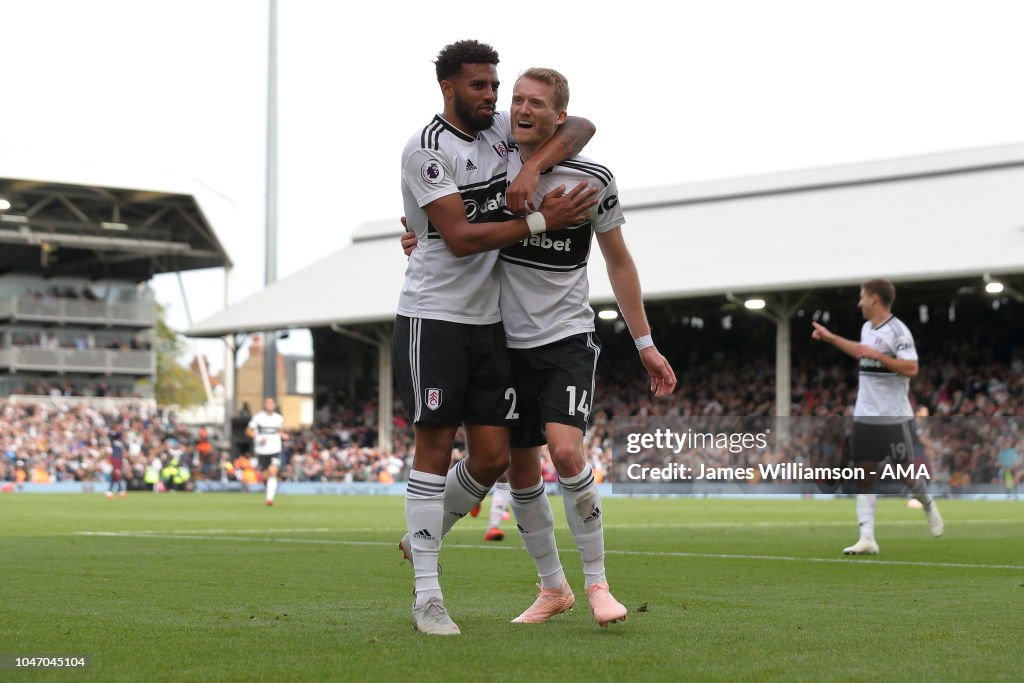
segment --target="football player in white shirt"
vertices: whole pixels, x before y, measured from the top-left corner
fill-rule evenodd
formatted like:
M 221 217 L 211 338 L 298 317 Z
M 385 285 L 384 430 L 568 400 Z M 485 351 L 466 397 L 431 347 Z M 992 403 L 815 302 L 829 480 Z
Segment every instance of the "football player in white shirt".
M 595 401 L 594 377 L 600 345 L 595 335 L 594 313 L 589 304 L 588 261 L 593 236 L 603 254 L 615 297 L 651 382 L 652 391 L 657 398 L 673 391 L 677 380 L 669 363 L 654 345 L 644 309 L 637 269 L 622 235 L 623 218 L 615 180 L 609 169 L 579 155 L 554 166 L 540 178 L 538 193 L 583 177 L 599 186 L 598 206 L 586 219 L 562 231 L 552 230 L 501 250 L 501 309 L 520 401 L 520 422 L 513 428 L 511 464 L 509 474 L 514 510 L 525 546 L 535 562 L 542 589 L 534 603 L 513 621 L 517 623 L 541 623 L 573 606 L 575 598 L 565 578 L 555 544 L 553 516 L 541 476 L 540 447 L 547 446 L 562 489 L 565 514 L 583 563 L 584 587 L 592 615 L 601 627 L 626 619 L 627 611 L 610 593 L 604 565 L 603 507 L 582 443 Z M 515 83 L 511 111 L 513 135 L 519 147 L 509 164 L 511 177 L 517 164 L 528 164 L 539 147 L 554 134 L 565 119 L 570 94 L 566 78 L 556 70 L 536 68 L 525 71 Z
M 901 464 L 911 464 L 914 458 L 913 429 L 913 412 L 909 399 L 910 379 L 918 374 L 918 358 L 912 334 L 905 324 L 891 313 L 891 308 L 895 298 L 895 288 L 892 282 L 879 278 L 862 283 L 858 305 L 865 320 L 859 342 L 840 337 L 817 322 L 813 323 L 812 338 L 831 344 L 845 353 L 859 360 L 859 381 L 851 445 L 851 461 L 871 473 L 885 458 Z M 878 554 L 879 548 L 874 536 L 874 525 L 877 494 L 857 494 L 856 505 L 860 537 L 857 543 L 844 549 L 845 555 Z M 942 534 L 944 526 L 938 508 L 922 479 L 903 481 L 916 499 L 922 504 L 932 535 L 937 537 Z M 875 480 L 869 476 L 869 481 L 862 482 L 863 488 L 870 488 Z
M 585 591 L 595 620 L 601 627 L 626 619 L 627 609 L 611 595 L 605 574 L 602 508 L 595 480 L 584 453 L 583 439 L 594 403 L 594 377 L 600 345 L 594 334 L 594 313 L 589 304 L 588 259 L 594 234 L 604 256 L 615 296 L 651 381 L 652 391 L 657 398 L 673 391 L 677 381 L 671 366 L 654 345 L 645 313 L 636 267 L 622 237 L 623 219 L 614 178 L 607 168 L 577 155 L 545 170 L 538 185 L 539 195 L 585 178 L 599 186 L 598 207 L 584 219 L 562 230 L 550 230 L 500 250 L 499 272 L 501 277 L 500 307 L 516 382 L 518 423 L 512 428 L 510 480 L 513 508 L 523 540 L 538 569 L 541 591 L 534 603 L 515 619 L 514 623 L 541 623 L 572 608 L 576 600 L 565 578 L 555 544 L 553 515 L 541 475 L 540 446 L 547 445 L 562 488 L 565 513 L 583 562 Z M 520 76 L 514 88 L 511 112 L 514 137 L 518 146 L 509 162 L 510 178 L 534 160 L 536 151 L 553 136 L 565 120 L 569 96 L 567 79 L 553 69 L 529 69 Z M 402 245 L 408 249 L 416 241 L 407 233 Z
M 514 420 L 515 395 L 498 305 L 497 252 L 489 251 L 551 228 L 563 228 L 579 221 L 593 208 L 596 190 L 583 181 L 567 193 L 556 187 L 526 220 L 506 211 L 506 194 L 515 194 L 506 184 L 510 131 L 508 115 L 496 111 L 498 54 L 491 47 L 475 41 L 461 41 L 443 48 L 435 63 L 445 111 L 409 138 L 402 156 L 402 195 L 409 228 L 416 233 L 423 246 L 410 258 L 395 320 L 394 363 L 399 393 L 415 429 L 415 452 L 406 492 L 407 534 L 400 543 L 403 554 L 412 559 L 415 577 L 414 626 L 421 632 L 439 635 L 459 634 L 444 605 L 436 565 L 442 537 L 454 522 L 480 502 L 508 465 L 509 427 Z M 588 122 L 583 134 L 578 126 L 542 149 L 532 169 L 534 187 L 540 170 L 579 151 L 594 129 Z M 460 423 L 465 426 L 470 455 L 450 469 L 454 437 Z M 530 180 L 531 169 L 527 169 L 523 182 Z
M 283 447 L 283 441 L 288 439 L 287 434 L 283 432 L 283 416 L 276 412 L 276 402 L 274 398 L 269 397 L 264 400 L 263 410 L 252 416 L 246 430 L 247 436 L 253 440 L 254 453 L 258 460 L 258 468 L 263 474 L 266 484 L 266 505 L 273 506 L 278 484 L 278 475 Z

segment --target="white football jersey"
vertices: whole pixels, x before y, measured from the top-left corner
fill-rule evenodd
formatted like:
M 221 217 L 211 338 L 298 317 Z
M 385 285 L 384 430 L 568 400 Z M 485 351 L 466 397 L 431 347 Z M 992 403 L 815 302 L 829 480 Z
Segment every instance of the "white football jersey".
M 276 455 L 282 452 L 282 443 L 281 432 L 283 425 L 283 416 L 276 412 L 269 414 L 262 410 L 251 417 L 248 427 L 253 429 L 255 436 L 253 440 L 255 455 Z
M 903 422 L 914 416 L 909 399 L 910 378 L 887 369 L 880 361 L 865 358 L 859 360 L 859 382 L 854 415 L 855 421 L 887 424 Z M 913 336 L 905 324 L 893 315 L 875 329 L 868 320 L 862 327 L 860 340 L 862 344 L 871 346 L 889 357 L 904 360 L 918 360 Z
M 569 191 L 582 180 L 599 187 L 598 202 L 587 221 L 562 230 L 547 232 L 529 237 L 500 251 L 501 296 L 500 307 L 509 348 L 534 348 L 577 334 L 595 331 L 594 313 L 589 303 L 589 282 L 587 276 L 587 265 L 594 232 L 605 232 L 624 224 L 615 179 L 608 169 L 581 156 L 574 156 L 540 175 L 536 195 L 537 205 L 544 195 L 562 185 Z M 509 180 L 514 179 L 523 165 L 518 153 L 512 152 L 508 166 Z
M 504 112 L 496 112 L 492 127 L 474 136 L 457 129 L 440 115 L 408 141 L 402 156 L 402 192 L 408 228 L 416 234 L 418 245 L 409 258 L 405 279 L 398 306 L 398 313 L 405 316 L 479 325 L 499 322 L 499 282 L 495 266 L 498 256 L 497 250 L 457 259 L 447 248 L 440 233 L 429 221 L 423 206 L 449 194 L 460 194 L 470 223 L 500 222 L 514 218 L 505 208 L 510 131 L 509 116 Z

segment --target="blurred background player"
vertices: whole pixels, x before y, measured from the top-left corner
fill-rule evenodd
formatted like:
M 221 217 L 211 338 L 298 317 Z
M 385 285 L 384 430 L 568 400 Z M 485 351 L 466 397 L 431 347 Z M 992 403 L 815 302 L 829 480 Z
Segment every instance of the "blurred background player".
M 507 511 L 510 499 L 510 486 L 507 477 L 503 475 L 495 485 L 491 493 L 491 502 L 488 529 L 484 536 L 484 541 L 503 541 L 504 533 L 500 528 L 500 521 L 511 518 Z
M 855 465 L 870 471 L 887 458 L 902 465 L 911 463 L 915 454 L 913 427 L 914 414 L 909 399 L 910 378 L 918 374 L 918 358 L 913 337 L 906 325 L 892 314 L 891 308 L 895 299 L 895 287 L 891 281 L 880 279 L 872 279 L 862 284 L 858 304 L 864 319 L 859 343 L 836 335 L 817 322 L 813 323 L 812 338 L 832 345 L 859 361 L 859 378 L 851 445 L 851 459 Z M 874 528 L 877 494 L 861 493 L 856 496 L 856 506 L 860 536 L 858 542 L 843 549 L 844 554 L 878 554 L 879 548 L 874 535 Z M 932 535 L 938 537 L 943 533 L 943 522 L 936 504 L 922 479 L 905 482 L 915 499 L 922 504 Z M 861 490 L 869 488 L 875 481 L 870 477 Z
M 126 483 L 124 479 L 124 463 L 123 459 L 124 451 L 124 445 L 122 441 L 121 434 L 117 431 L 111 430 L 108 435 L 111 450 L 110 461 L 111 468 L 110 477 L 110 483 L 105 497 L 112 498 L 118 493 L 121 497 L 126 497 Z
M 159 454 L 155 452 L 147 465 L 144 476 L 144 483 L 152 488 L 152 492 L 160 492 L 163 488 L 163 484 L 160 477 L 163 467 L 163 463 Z
M 284 417 L 276 411 L 276 400 L 268 396 L 264 401 L 262 410 L 253 415 L 248 424 L 246 431 L 247 436 L 253 440 L 253 451 L 258 460 L 258 466 L 264 477 L 266 485 L 266 505 L 273 506 L 278 484 L 278 473 L 281 462 L 281 453 L 283 449 L 283 440 L 288 436 L 282 432 Z
M 914 462 L 915 466 L 920 465 L 927 467 L 929 462 L 928 455 L 928 438 L 926 435 L 927 419 L 929 415 L 929 410 L 927 406 L 919 405 L 915 411 L 914 427 L 913 432 Z M 911 495 L 910 495 L 907 502 L 907 506 L 912 509 L 923 509 L 922 503 Z
M 184 460 L 184 450 L 176 439 L 171 438 L 166 440 L 166 459 L 160 472 L 160 478 L 164 491 L 173 491 L 185 490 L 186 484 L 189 480 L 191 475 L 188 465 Z
M 1024 472 L 1017 473 L 1017 464 L 1020 458 L 1020 445 L 1016 446 L 1012 435 L 1006 435 L 1000 439 L 999 447 L 1001 449 L 997 456 L 997 461 L 1001 468 L 1001 474 L 1007 499 L 1017 499 L 1016 486 L 1021 478 L 1024 477 Z

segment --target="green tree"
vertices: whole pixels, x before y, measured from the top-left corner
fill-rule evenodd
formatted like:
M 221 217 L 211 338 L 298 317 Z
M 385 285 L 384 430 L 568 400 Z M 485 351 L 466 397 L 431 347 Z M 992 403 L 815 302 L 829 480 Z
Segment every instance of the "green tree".
M 185 343 L 180 334 L 171 328 L 166 321 L 165 307 L 158 303 L 156 324 L 154 332 L 154 348 L 157 358 L 155 397 L 158 403 L 162 405 L 176 404 L 183 407 L 201 404 L 205 401 L 205 393 L 201 379 L 188 369 L 180 364 L 178 360 L 185 351 Z

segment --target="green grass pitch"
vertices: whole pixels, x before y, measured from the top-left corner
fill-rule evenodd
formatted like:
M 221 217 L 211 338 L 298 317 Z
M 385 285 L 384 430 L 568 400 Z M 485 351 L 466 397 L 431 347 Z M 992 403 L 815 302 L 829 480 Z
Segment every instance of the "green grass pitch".
M 580 563 L 564 521 L 560 499 L 553 498 L 563 563 L 578 600 L 576 610 L 541 626 L 508 623 L 535 597 L 535 572 L 510 521 L 504 543 L 484 543 L 485 515 L 459 523 L 447 540 L 441 554 L 446 602 L 463 635 L 445 638 L 417 635 L 409 623 L 411 571 L 395 547 L 404 527 L 403 500 L 395 497 L 289 496 L 284 491 L 273 509 L 263 506 L 260 494 L 135 494 L 111 501 L 99 495 L 0 495 L 0 656 L 81 655 L 92 657 L 89 669 L 52 671 L 0 670 L 0 680 L 249 681 L 390 680 L 399 681 L 811 681 L 1007 681 L 1024 679 L 1024 503 L 940 501 L 947 534 L 931 539 L 922 513 L 899 499 L 880 499 L 876 534 L 883 553 L 875 558 L 845 558 L 839 551 L 856 540 L 853 500 L 718 500 L 610 498 L 605 501 L 608 576 L 613 592 L 630 610 L 628 622 L 600 630 L 587 610 Z

